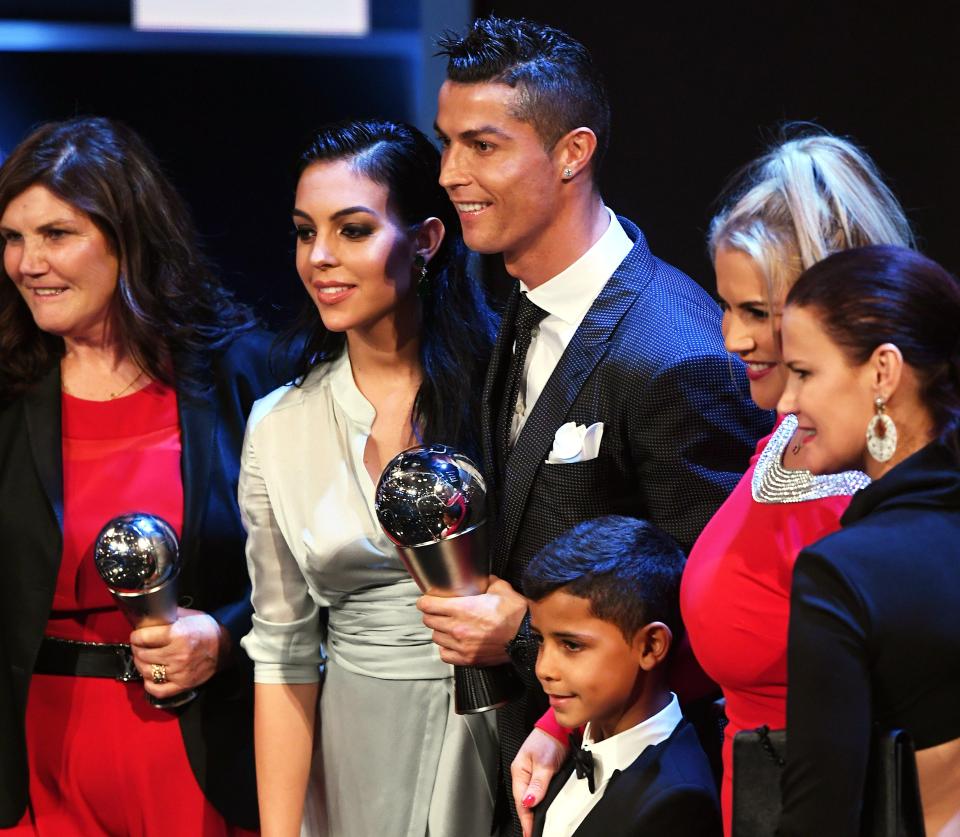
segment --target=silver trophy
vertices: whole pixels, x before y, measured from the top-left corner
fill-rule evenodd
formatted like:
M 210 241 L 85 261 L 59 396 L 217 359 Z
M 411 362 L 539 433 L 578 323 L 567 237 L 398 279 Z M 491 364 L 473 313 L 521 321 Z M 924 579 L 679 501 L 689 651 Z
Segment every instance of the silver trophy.
M 173 528 L 162 518 L 146 513 L 134 512 L 115 517 L 105 525 L 96 539 L 94 557 L 96 568 L 121 610 L 134 628 L 172 624 L 177 621 L 177 580 L 180 570 L 179 543 Z M 183 705 L 196 697 L 196 689 L 190 689 L 168 698 L 157 698 L 148 694 L 147 700 L 157 708 L 169 709 Z
M 423 592 L 437 596 L 465 596 L 481 594 L 487 589 L 490 566 L 485 522 L 486 508 L 486 486 L 480 471 L 470 459 L 447 446 L 437 444 L 410 448 L 394 457 L 384 469 L 376 488 L 375 505 L 381 526 L 396 546 L 405 567 Z M 523 685 L 510 664 L 491 667 L 454 667 L 455 711 L 459 714 L 478 713 L 503 706 L 519 693 Z

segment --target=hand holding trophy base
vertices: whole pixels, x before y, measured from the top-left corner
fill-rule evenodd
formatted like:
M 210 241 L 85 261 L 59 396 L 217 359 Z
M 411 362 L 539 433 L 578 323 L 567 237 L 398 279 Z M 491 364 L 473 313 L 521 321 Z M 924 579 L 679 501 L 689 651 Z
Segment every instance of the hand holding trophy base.
M 173 624 L 177 619 L 177 579 L 180 569 L 178 540 L 171 526 L 160 517 L 144 513 L 129 513 L 112 519 L 102 529 L 95 543 L 94 559 L 98 571 L 120 609 L 134 628 Z M 167 698 L 157 698 L 147 693 L 146 699 L 156 708 L 171 709 L 187 704 L 197 696 L 197 689 L 189 689 Z M 163 682 L 163 666 L 154 666 L 154 682 Z
M 405 567 L 423 592 L 435 596 L 467 596 L 485 593 L 490 571 L 485 519 L 485 484 L 479 470 L 472 461 L 447 446 L 436 444 L 411 448 L 399 454 L 386 466 L 377 486 L 375 505 L 381 526 L 396 546 Z M 454 671 L 455 711 L 459 714 L 471 714 L 502 707 L 521 691 L 522 683 L 510 664 L 486 667 L 455 666 Z

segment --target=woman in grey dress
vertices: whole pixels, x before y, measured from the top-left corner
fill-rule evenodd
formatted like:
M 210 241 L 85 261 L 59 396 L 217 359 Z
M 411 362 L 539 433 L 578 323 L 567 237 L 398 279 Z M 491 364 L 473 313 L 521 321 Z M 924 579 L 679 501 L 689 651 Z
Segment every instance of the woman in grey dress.
M 467 276 L 457 216 L 438 182 L 439 154 L 424 136 L 408 125 L 362 121 L 324 129 L 302 156 L 293 212 L 297 270 L 310 298 L 299 378 L 256 403 L 247 430 L 238 493 L 248 533 L 247 558 L 253 583 L 254 625 L 242 644 L 256 665 L 256 740 L 259 795 L 264 835 L 306 834 L 343 836 L 486 837 L 489 833 L 495 794 L 496 750 L 492 719 L 452 713 L 452 668 L 441 661 L 414 605 L 419 593 L 378 524 L 373 507 L 374 487 L 385 464 L 398 452 L 421 441 L 448 443 L 477 456 L 478 400 L 496 324 L 480 287 Z

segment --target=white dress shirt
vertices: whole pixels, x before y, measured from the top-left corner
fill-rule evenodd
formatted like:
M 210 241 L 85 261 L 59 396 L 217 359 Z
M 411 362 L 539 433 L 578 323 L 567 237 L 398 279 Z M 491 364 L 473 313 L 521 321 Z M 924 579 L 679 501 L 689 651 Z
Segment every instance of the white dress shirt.
M 633 243 L 623 229 L 613 212 L 607 208 L 610 219 L 609 225 L 597 242 L 576 261 L 564 270 L 531 291 L 521 280 L 520 289 L 529 299 L 548 314 L 531 333 L 531 341 L 525 361 L 517 403 L 511 426 L 511 444 L 515 441 L 570 341 L 592 305 L 613 273 L 633 247 Z
M 632 728 L 599 742 L 593 742 L 591 735 L 591 725 L 587 724 L 584 734 L 583 747 L 593 752 L 595 791 L 591 795 L 586 778 L 578 779 L 574 771 L 548 808 L 544 824 L 543 837 L 571 837 L 603 795 L 606 787 L 614 771 L 622 771 L 629 767 L 648 746 L 655 746 L 669 737 L 683 718 L 676 695 L 671 693 L 671 701 L 664 709 Z

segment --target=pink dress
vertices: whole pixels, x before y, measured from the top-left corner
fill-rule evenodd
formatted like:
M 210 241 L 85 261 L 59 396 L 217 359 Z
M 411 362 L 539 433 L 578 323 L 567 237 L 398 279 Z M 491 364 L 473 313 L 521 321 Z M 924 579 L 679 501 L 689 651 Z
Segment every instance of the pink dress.
M 805 471 L 787 471 L 781 467 L 781 458 L 797 423 L 793 416 L 781 417 L 772 435 L 760 441 L 749 468 L 732 493 L 707 524 L 691 551 L 681 583 L 681 610 L 693 652 L 705 672 L 722 688 L 726 701 L 727 724 L 723 749 L 723 781 L 721 797 L 725 834 L 731 835 L 732 793 L 732 741 L 737 732 L 766 724 L 773 729 L 786 727 L 787 633 L 792 572 L 799 550 L 839 528 L 839 518 L 850 502 L 850 494 L 870 481 L 857 471 L 817 478 Z
M 105 678 L 35 674 L 31 680 L 26 716 L 26 735 L 30 772 L 30 807 L 11 834 L 44 837 L 82 837 L 95 834 L 140 837 L 213 837 L 251 833 L 228 826 L 201 791 L 189 764 L 176 715 L 148 705 L 141 682 L 125 683 Z M 62 433 L 64 515 L 63 553 L 46 635 L 67 639 L 112 643 L 129 641 L 131 626 L 116 606 L 94 567 L 91 550 L 99 531 L 110 518 L 129 511 L 145 511 L 165 518 L 180 535 L 184 497 L 180 469 L 181 448 L 176 393 L 155 383 L 131 395 L 107 402 L 88 401 L 62 394 Z

